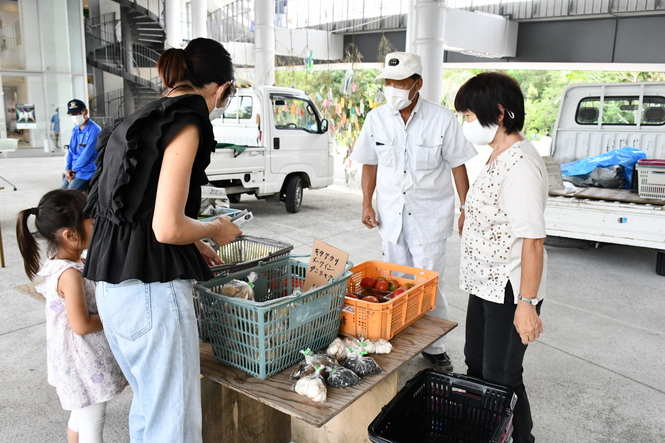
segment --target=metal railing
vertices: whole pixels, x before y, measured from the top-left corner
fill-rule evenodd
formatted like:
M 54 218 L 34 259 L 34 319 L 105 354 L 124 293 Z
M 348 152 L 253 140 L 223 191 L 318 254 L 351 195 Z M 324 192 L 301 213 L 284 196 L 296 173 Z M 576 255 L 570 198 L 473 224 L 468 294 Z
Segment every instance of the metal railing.
M 410 0 L 289 0 L 285 6 L 283 0 L 275 0 L 275 26 L 291 28 L 309 28 L 337 32 L 349 33 L 375 30 L 404 29 Z M 661 11 L 665 13 L 665 0 L 447 0 L 446 4 L 450 8 L 484 12 L 509 17 L 514 20 L 554 19 L 568 17 L 575 17 L 640 14 L 646 12 Z M 210 37 L 225 42 L 254 42 L 254 17 L 253 0 L 234 0 L 208 16 L 208 30 Z
M 113 0 L 122 6 L 126 6 L 131 8 L 137 11 L 151 15 L 158 20 L 162 25 L 164 21 L 165 0 Z M 168 0 L 173 1 L 175 0 Z
M 625 15 L 638 14 L 646 12 L 661 11 L 665 12 L 665 3 L 661 0 L 526 0 L 522 1 L 508 0 L 448 0 L 447 5 L 451 8 L 478 11 L 494 14 L 508 16 L 514 20 L 549 19 L 572 17 L 598 16 L 609 15 Z
M 208 35 L 213 39 L 224 42 L 254 42 L 254 30 L 253 26 L 254 20 L 254 0 L 236 0 L 208 15 L 207 23 Z
M 20 22 L 17 20 L 4 27 L 0 28 L 0 51 L 8 50 L 20 45 L 21 43 L 21 35 Z
M 124 103 L 124 89 L 118 89 L 95 97 L 90 100 L 90 110 L 94 120 L 101 125 L 98 119 L 105 119 L 104 122 L 107 123 L 106 118 L 112 123 L 125 117 Z M 103 116 L 98 116 L 100 109 L 103 109 Z M 103 108 L 99 105 L 103 104 Z
M 116 32 L 119 26 L 119 22 L 116 18 L 114 13 L 103 15 L 96 20 L 90 20 L 86 27 L 86 46 L 88 50 L 88 58 L 104 67 L 107 71 L 157 91 L 160 89 L 161 81 L 156 66 L 160 53 L 152 49 L 140 45 L 134 44 L 131 49 L 126 48 Z

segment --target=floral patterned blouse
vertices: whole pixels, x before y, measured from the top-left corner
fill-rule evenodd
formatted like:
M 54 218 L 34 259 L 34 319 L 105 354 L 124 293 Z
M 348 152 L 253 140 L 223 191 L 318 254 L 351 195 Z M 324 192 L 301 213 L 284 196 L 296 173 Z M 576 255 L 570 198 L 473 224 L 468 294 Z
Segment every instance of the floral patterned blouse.
M 103 331 L 99 331 L 81 336 L 74 333 L 70 326 L 65 305 L 65 300 L 57 291 L 58 280 L 65 270 L 72 268 L 82 271 L 84 265 L 67 260 L 52 259 L 43 264 L 38 274 L 46 277 L 45 282 L 35 288 L 46 298 L 46 328 L 47 366 L 48 382 L 55 387 L 63 409 L 68 410 L 80 409 L 95 403 L 108 401 L 121 392 L 128 384 L 111 351 Z M 89 313 L 97 314 L 94 283 L 84 278 L 84 285 Z
M 546 237 L 544 215 L 548 191 L 548 177 L 545 163 L 531 142 L 524 140 L 515 144 L 484 167 L 467 194 L 465 220 L 462 238 L 460 269 L 460 288 L 485 300 L 503 304 L 508 281 L 512 284 L 516 304 L 521 282 L 521 259 L 523 238 L 542 238 Z M 545 293 L 546 269 L 546 253 L 544 252 L 544 267 L 537 298 L 543 298 Z

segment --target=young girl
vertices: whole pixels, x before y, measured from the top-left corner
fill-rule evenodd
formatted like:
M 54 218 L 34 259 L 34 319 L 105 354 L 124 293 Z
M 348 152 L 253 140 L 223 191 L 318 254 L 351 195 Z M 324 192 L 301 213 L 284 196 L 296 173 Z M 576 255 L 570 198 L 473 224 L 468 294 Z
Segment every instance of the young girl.
M 20 211 L 17 221 L 17 236 L 19 248 L 24 260 L 25 271 L 31 280 L 37 275 L 45 276 L 47 280 L 36 289 L 46 298 L 46 310 L 48 382 L 56 388 L 63 409 L 71 411 L 68 427 L 68 443 L 102 442 L 106 402 L 121 392 L 126 386 L 127 382 L 111 352 L 103 331 L 95 300 L 95 284 L 82 277 L 83 262 L 80 256 L 90 241 L 93 221 L 83 216 L 86 199 L 85 194 L 75 190 L 54 190 L 43 196 L 37 207 Z M 37 230 L 48 242 L 48 259 L 40 268 L 39 246 L 29 230 L 27 222 L 30 215 L 34 215 Z

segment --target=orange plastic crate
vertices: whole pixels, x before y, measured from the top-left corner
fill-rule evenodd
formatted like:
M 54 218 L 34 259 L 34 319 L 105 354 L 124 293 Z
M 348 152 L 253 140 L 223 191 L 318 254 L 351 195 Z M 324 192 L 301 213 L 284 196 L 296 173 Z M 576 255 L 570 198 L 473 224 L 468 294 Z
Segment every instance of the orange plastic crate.
M 339 333 L 346 336 L 363 337 L 371 340 L 390 339 L 427 313 L 435 308 L 438 279 L 437 272 L 378 261 L 368 261 L 357 265 L 351 269 L 352 274 L 347 285 L 347 293 L 355 292 L 361 290 L 360 283 L 363 278 L 368 277 L 377 278 L 381 276 L 389 280 L 394 279 L 402 285 L 411 281 L 415 285 L 394 299 L 384 303 L 373 303 L 346 297 L 342 313 Z

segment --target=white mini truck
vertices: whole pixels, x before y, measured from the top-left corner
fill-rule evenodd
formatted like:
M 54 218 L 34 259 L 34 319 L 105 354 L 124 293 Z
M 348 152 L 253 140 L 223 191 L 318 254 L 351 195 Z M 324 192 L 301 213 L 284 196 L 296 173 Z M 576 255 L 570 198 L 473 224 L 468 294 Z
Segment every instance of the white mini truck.
M 650 159 L 665 159 L 665 82 L 647 82 L 641 83 L 585 84 L 569 85 L 563 94 L 553 133 L 551 155 L 561 164 L 580 160 L 626 146 L 634 147 L 645 152 Z M 637 246 L 657 250 L 656 273 L 665 276 L 665 200 L 641 198 L 634 191 L 623 189 L 580 188 L 574 195 L 555 195 L 550 191 L 545 214 L 548 243 L 553 246 L 580 246 L 603 243 Z
M 259 198 L 274 198 L 284 202 L 288 212 L 297 213 L 301 206 L 304 188 L 317 189 L 333 184 L 334 164 L 332 153 L 332 143 L 327 120 L 322 117 L 314 102 L 303 91 L 287 88 L 261 86 L 253 89 L 240 88 L 222 117 L 212 121 L 217 147 L 206 172 L 210 181 L 214 186 L 224 188 L 232 203 L 238 203 L 241 194 L 252 194 Z

